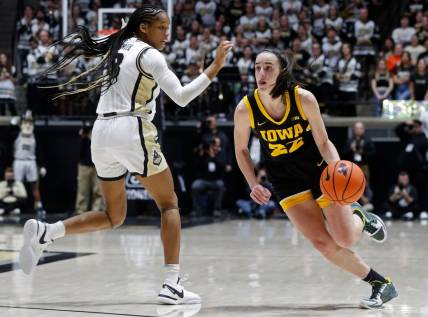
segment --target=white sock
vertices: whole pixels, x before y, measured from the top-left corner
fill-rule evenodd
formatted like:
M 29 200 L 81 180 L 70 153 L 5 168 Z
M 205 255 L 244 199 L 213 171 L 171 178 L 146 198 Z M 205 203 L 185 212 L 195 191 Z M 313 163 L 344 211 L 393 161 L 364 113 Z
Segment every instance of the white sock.
M 58 222 L 51 224 L 47 224 L 48 228 L 47 233 L 48 238 L 54 240 L 65 236 L 65 227 L 63 222 L 62 221 L 58 221 Z
M 164 268 L 165 276 L 165 282 L 167 282 L 173 284 L 177 284 L 179 273 L 179 264 L 165 264 Z

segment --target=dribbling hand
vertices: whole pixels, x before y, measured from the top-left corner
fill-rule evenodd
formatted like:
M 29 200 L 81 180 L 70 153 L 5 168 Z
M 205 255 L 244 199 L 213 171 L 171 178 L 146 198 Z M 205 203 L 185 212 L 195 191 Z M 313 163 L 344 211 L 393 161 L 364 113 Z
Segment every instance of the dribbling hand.
M 269 201 L 271 196 L 271 192 L 266 188 L 263 186 L 259 184 L 258 184 L 254 186 L 251 191 L 250 196 L 255 202 L 261 205 L 267 204 Z
M 226 63 L 225 62 L 227 55 L 232 48 L 233 44 L 231 41 L 222 41 L 217 49 L 214 61 L 212 62 L 214 63 L 220 67 L 224 67 L 222 66 Z

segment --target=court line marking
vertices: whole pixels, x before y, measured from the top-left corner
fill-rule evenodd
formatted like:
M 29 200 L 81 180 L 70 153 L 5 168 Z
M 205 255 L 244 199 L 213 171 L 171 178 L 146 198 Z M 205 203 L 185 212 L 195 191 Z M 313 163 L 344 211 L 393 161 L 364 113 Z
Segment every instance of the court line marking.
M 37 310 L 48 311 L 69 312 L 79 313 L 86 314 L 92 314 L 107 315 L 118 316 L 139 317 L 155 317 L 157 316 L 145 315 L 128 314 L 120 313 L 103 312 L 95 311 L 88 311 L 80 310 L 62 309 L 46 308 L 34 307 L 18 306 L 8 305 L 0 305 L 0 308 L 17 309 Z

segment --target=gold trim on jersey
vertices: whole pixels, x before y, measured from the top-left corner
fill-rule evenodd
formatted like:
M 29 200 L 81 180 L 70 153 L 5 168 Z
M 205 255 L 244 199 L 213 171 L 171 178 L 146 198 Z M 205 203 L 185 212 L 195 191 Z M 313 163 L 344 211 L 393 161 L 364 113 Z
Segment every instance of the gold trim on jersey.
M 329 206 L 332 202 L 326 198 L 322 195 L 316 199 L 316 201 L 320 208 L 324 208 Z
M 314 199 L 310 190 L 306 190 L 306 191 L 301 192 L 285 198 L 280 201 L 280 205 L 285 213 L 286 212 L 288 211 L 286 210 L 300 203 L 310 200 Z M 331 203 L 331 201 L 326 198 L 322 195 L 315 200 L 319 207 L 322 208 L 328 207 Z
M 306 190 L 306 191 L 301 192 L 285 198 L 280 201 L 280 205 L 282 208 L 284 212 L 285 212 L 290 208 L 300 203 L 313 199 L 313 198 L 312 194 L 310 190 Z
M 307 118 L 304 112 L 301 104 L 300 97 L 298 91 L 299 86 L 295 86 L 294 91 L 295 99 L 298 110 L 303 120 L 307 121 Z
M 243 100 L 244 100 L 244 103 L 248 110 L 249 114 L 250 124 L 253 129 L 255 128 L 254 117 L 252 109 L 249 101 L 247 96 L 245 96 Z
M 284 117 L 279 121 L 274 120 L 267 112 L 264 106 L 259 97 L 258 90 L 257 88 L 254 93 L 257 105 L 262 114 L 270 121 L 278 125 L 280 125 L 284 123 L 288 117 L 290 110 L 291 106 L 290 105 L 290 97 L 288 91 L 285 92 L 285 96 L 286 104 L 285 103 L 286 108 L 285 110 Z

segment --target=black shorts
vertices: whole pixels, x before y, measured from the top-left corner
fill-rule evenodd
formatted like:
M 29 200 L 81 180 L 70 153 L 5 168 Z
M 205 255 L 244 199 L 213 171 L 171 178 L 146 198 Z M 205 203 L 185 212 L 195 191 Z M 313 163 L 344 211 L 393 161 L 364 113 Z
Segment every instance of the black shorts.
M 297 204 L 311 199 L 315 199 L 320 207 L 327 207 L 330 203 L 327 199 L 323 198 L 319 183 L 321 174 L 327 164 L 320 155 L 313 160 L 304 159 L 288 161 L 272 161 L 266 162 L 266 169 L 269 181 L 272 183 L 274 193 L 284 211 Z

